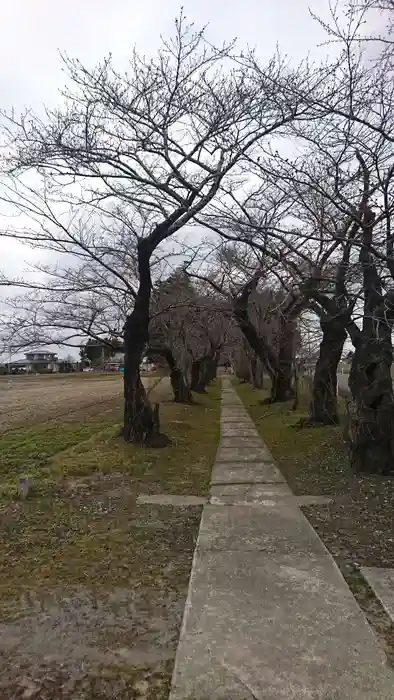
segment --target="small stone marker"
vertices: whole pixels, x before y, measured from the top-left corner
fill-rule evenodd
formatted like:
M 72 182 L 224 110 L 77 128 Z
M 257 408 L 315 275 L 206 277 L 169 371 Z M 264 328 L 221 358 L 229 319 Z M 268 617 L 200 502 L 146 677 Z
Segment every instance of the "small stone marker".
M 21 499 L 24 500 L 27 498 L 32 489 L 34 484 L 32 478 L 23 476 L 19 478 L 18 490 L 18 494 Z

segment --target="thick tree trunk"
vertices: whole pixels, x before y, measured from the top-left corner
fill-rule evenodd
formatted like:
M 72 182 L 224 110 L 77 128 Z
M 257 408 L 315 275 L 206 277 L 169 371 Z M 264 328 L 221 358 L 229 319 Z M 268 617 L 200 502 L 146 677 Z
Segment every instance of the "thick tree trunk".
M 171 227 L 184 214 L 188 211 L 189 203 L 186 208 L 182 205 L 174 210 L 162 223 L 158 223 L 147 237 L 139 240 L 137 246 L 139 285 L 134 301 L 134 310 L 127 316 L 124 331 L 125 358 L 124 363 L 124 419 L 123 434 L 126 441 L 138 443 L 151 443 L 154 437 L 159 436 L 158 413 L 158 406 L 153 411 L 149 402 L 141 380 L 139 367 L 143 353 L 149 338 L 150 302 L 152 287 L 152 282 L 150 265 L 152 254 L 158 245 L 170 235 Z
M 394 292 L 390 289 L 384 296 L 382 280 L 375 263 L 375 258 L 371 251 L 375 214 L 364 201 L 363 212 L 362 239 L 363 245 L 359 252 L 363 271 L 364 291 L 364 314 L 362 331 L 354 334 L 355 351 L 353 356 L 349 380 L 349 385 L 356 407 L 356 416 L 350 420 L 349 446 L 352 466 L 358 471 L 385 474 L 394 471 L 394 398 L 391 371 L 393 359 L 392 340 L 392 333 L 394 318 Z M 363 168 L 368 191 L 369 173 L 363 160 L 359 154 L 357 156 Z M 390 264 L 392 276 L 394 276 L 394 266 Z
M 292 368 L 294 353 L 294 343 L 297 327 L 296 316 L 300 307 L 296 306 L 283 316 L 279 350 L 277 353 L 267 338 L 260 337 L 248 314 L 248 295 L 249 289 L 245 288 L 245 293 L 235 298 L 233 303 L 234 313 L 240 329 L 250 346 L 266 369 L 271 379 L 271 389 L 270 396 L 264 403 L 273 403 L 286 401 L 294 397 L 294 391 L 292 385 Z
M 216 353 L 213 355 L 206 355 L 192 363 L 191 380 L 191 390 L 197 393 L 205 393 L 207 385 L 216 378 L 218 360 Z
M 218 371 L 219 354 L 220 354 L 217 350 L 212 357 L 208 360 L 206 373 L 207 371 L 207 376 L 208 384 L 213 381 L 217 378 L 217 369 Z
M 263 369 L 260 362 L 259 364 L 258 362 L 257 369 L 254 379 L 253 388 L 260 390 L 264 389 L 264 376 Z
M 145 323 L 144 316 L 144 305 L 139 305 L 137 300 L 133 312 L 126 320 L 124 332 L 125 353 L 124 370 L 124 419 L 123 436 L 126 441 L 141 444 L 151 442 L 155 429 L 155 423 L 153 411 L 146 394 L 140 375 L 140 363 L 144 350 L 147 337 L 147 325 L 150 316 Z
M 255 353 L 260 362 L 262 367 L 268 372 L 272 381 L 274 374 L 272 367 L 276 361 L 272 347 L 266 338 L 260 336 L 249 317 L 248 303 L 251 292 L 256 288 L 257 282 L 257 277 L 249 283 L 251 284 L 245 286 L 241 294 L 233 298 L 233 309 L 235 318 L 247 344 L 249 345 L 251 351 Z
M 349 386 L 355 403 L 356 413 L 351 419 L 349 444 L 351 464 L 357 471 L 387 474 L 394 471 L 394 398 L 391 371 L 392 362 L 391 331 L 379 332 L 379 337 L 371 338 L 367 341 L 363 339 L 355 348 L 349 379 Z
M 339 422 L 337 402 L 337 371 L 346 338 L 346 320 L 339 316 L 335 318 L 321 318 L 320 324 L 323 335 L 320 345 L 319 354 L 315 369 L 313 383 L 309 422 L 324 425 L 333 425 Z
M 174 397 L 174 401 L 178 403 L 185 403 L 189 404 L 192 403 L 192 397 L 191 392 L 185 380 L 184 374 L 181 369 L 177 367 L 174 356 L 170 348 L 166 347 L 150 347 L 148 350 L 149 354 L 162 356 L 166 361 L 170 370 L 170 379 Z
M 271 383 L 271 390 L 269 400 L 270 403 L 275 403 L 284 402 L 294 398 L 294 390 L 292 384 L 292 370 L 288 371 L 288 367 L 280 367 L 274 374 Z
M 249 383 L 252 385 L 253 389 L 261 390 L 263 387 L 263 371 L 262 366 L 260 361 L 256 355 L 255 355 L 249 359 Z
M 295 360 L 293 364 L 293 384 L 294 394 L 293 399 L 292 410 L 295 411 L 298 409 L 299 401 L 299 369 L 297 365 L 297 361 Z
M 200 390 L 201 389 L 200 384 L 200 374 L 201 360 L 196 360 L 192 362 L 191 373 L 191 390 L 196 392 L 201 393 Z
M 273 368 L 273 375 L 271 385 L 270 403 L 284 402 L 294 398 L 293 377 L 294 347 L 295 343 L 295 334 L 297 330 L 297 325 L 295 320 L 291 319 L 283 319 L 277 363 Z
M 183 403 L 188 404 L 192 403 L 192 395 L 190 390 L 186 382 L 182 371 L 179 368 L 175 367 L 171 369 L 170 379 L 173 392 L 174 396 L 174 401 L 178 403 Z
M 159 432 L 158 423 L 158 410 L 154 411 L 149 401 L 140 377 L 140 363 L 148 340 L 149 328 L 149 312 L 150 296 L 152 287 L 150 271 L 150 259 L 151 251 L 148 244 L 139 243 L 138 252 L 138 259 L 140 282 L 132 313 L 127 316 L 124 329 L 124 346 L 125 350 L 124 367 L 124 415 L 123 436 L 125 441 L 140 444 L 151 444 Z

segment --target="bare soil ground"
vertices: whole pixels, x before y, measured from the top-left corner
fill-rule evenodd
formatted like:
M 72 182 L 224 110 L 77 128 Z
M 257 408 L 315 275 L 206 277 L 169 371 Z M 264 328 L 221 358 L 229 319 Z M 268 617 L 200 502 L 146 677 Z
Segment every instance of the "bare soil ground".
M 13 428 L 29 426 L 51 419 L 63 416 L 75 411 L 88 408 L 92 406 L 101 406 L 116 398 L 121 397 L 123 388 L 122 375 L 118 374 L 108 375 L 86 375 L 82 373 L 77 375 L 63 376 L 17 377 L 1 377 L 0 382 L 0 434 Z M 159 379 L 147 376 L 144 380 L 145 387 L 149 387 Z
M 215 385 L 191 407 L 173 403 L 168 378 L 162 379 L 151 391 L 151 400 L 160 402 L 161 428 L 172 440 L 164 449 L 143 448 L 125 444 L 118 434 L 122 416 L 121 382 L 114 380 L 83 380 L 74 393 L 84 390 L 95 402 L 107 383 L 117 395 L 98 406 L 94 404 L 28 427 L 18 427 L 0 435 L 0 700 L 103 700 L 125 698 L 132 700 L 163 700 L 167 698 L 187 590 L 194 547 L 202 508 L 137 504 L 139 493 L 157 494 L 202 495 L 208 492 L 211 468 L 217 447 L 220 410 L 220 384 Z M 15 499 L 15 486 L 21 473 L 33 476 L 35 486 L 26 501 Z M 65 410 L 69 400 L 55 404 L 56 410 Z M 63 389 L 67 398 L 72 388 Z

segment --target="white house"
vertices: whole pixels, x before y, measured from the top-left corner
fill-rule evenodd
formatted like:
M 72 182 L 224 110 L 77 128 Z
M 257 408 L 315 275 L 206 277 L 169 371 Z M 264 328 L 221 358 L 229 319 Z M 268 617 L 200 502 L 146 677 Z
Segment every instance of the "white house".
M 29 373 L 44 373 L 59 372 L 59 362 L 57 354 L 45 351 L 37 351 L 33 352 L 25 353 L 25 359 L 12 362 L 9 363 L 9 371 L 17 370 L 25 371 Z

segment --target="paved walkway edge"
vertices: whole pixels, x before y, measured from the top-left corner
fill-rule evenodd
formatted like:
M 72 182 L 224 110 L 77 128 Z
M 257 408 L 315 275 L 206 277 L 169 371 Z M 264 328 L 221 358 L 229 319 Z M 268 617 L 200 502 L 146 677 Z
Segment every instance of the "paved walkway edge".
M 193 562 L 173 674 L 170 700 L 390 700 L 394 697 L 394 675 L 387 665 L 385 655 L 331 556 L 305 517 L 229 380 L 223 380 L 221 423 L 221 438 L 213 471 L 210 502 L 204 506 Z

